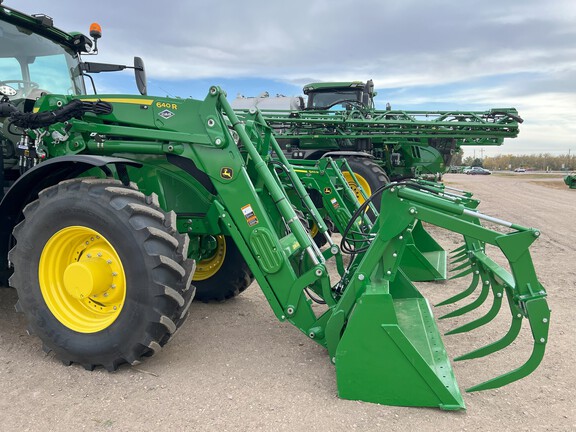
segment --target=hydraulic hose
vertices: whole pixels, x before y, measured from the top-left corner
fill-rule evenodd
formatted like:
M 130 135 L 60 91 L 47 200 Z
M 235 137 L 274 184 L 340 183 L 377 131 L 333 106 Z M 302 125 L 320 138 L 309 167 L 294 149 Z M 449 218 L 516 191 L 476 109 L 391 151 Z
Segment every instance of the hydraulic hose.
M 18 127 L 25 129 L 36 129 L 46 127 L 56 123 L 68 121 L 73 118 L 81 118 L 85 113 L 90 112 L 99 115 L 110 114 L 113 109 L 112 105 L 107 102 L 98 101 L 94 102 L 86 102 L 78 99 L 74 99 L 67 104 L 56 110 L 34 113 L 25 113 L 17 111 L 13 112 L 10 116 L 11 123 Z

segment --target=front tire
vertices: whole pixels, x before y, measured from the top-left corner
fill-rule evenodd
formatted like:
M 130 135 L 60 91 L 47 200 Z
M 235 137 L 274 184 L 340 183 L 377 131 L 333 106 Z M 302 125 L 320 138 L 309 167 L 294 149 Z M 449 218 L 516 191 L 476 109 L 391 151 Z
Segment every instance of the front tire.
M 45 351 L 53 351 L 65 364 L 80 363 L 88 370 L 101 365 L 112 372 L 122 363 L 137 364 L 142 357 L 154 354 L 165 344 L 184 321 L 194 294 L 190 281 L 194 268 L 194 261 L 186 260 L 188 239 L 176 231 L 175 214 L 165 212 L 159 207 L 156 196 L 148 196 L 113 179 L 72 179 L 41 191 L 39 197 L 24 209 L 24 219 L 13 231 L 17 243 L 9 254 L 15 269 L 9 283 L 18 291 L 17 309 L 26 315 L 30 331 L 43 341 Z

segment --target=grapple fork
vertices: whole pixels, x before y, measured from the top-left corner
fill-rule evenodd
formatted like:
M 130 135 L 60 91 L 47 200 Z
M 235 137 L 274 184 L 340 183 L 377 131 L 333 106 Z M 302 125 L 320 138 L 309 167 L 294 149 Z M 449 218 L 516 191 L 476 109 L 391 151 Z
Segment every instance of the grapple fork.
M 467 273 L 472 275 L 473 282 L 482 282 L 483 296 L 487 296 L 491 288 L 494 295 L 494 303 L 486 315 L 451 332 L 456 333 L 472 330 L 490 321 L 501 310 L 502 297 L 506 294 L 512 317 L 512 323 L 506 335 L 498 341 L 460 357 L 459 360 L 481 357 L 506 347 L 515 339 L 520 330 L 522 318 L 528 318 L 534 339 L 533 353 L 523 365 L 512 371 L 470 388 L 474 391 L 500 387 L 530 374 L 542 360 L 547 342 L 550 313 L 545 299 L 546 293 L 536 276 L 528 248 L 539 235 L 539 231 L 486 216 L 439 194 L 421 190 L 422 185 L 404 184 L 393 185 L 383 193 L 381 211 L 377 234 L 368 249 L 357 256 L 349 284 L 327 324 L 327 347 L 336 364 L 339 392 L 342 397 L 396 405 L 413 405 L 438 406 L 444 409 L 458 409 L 464 407 L 446 354 L 427 303 L 396 263 L 403 252 L 405 234 L 414 228 L 417 219 L 464 235 L 466 240 Z M 511 274 L 486 255 L 485 243 L 499 247 L 509 262 Z M 480 219 L 488 219 L 512 229 L 510 233 L 495 232 L 479 224 Z

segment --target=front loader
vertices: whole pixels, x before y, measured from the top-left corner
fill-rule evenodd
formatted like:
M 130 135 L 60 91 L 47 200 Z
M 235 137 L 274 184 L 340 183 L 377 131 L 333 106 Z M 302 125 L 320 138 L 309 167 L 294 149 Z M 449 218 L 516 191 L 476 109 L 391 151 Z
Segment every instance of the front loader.
M 235 258 L 241 273 L 225 275 L 242 287 L 253 274 L 277 318 L 294 324 L 305 336 L 326 348 L 328 358 L 335 366 L 340 397 L 389 405 L 437 407 L 448 410 L 464 409 L 465 405 L 429 305 L 400 266 L 415 227 L 422 221 L 464 235 L 467 265 L 478 269 L 494 291 L 506 296 L 513 323 L 508 339 L 470 354 L 484 355 L 504 347 L 515 338 L 517 325 L 526 317 L 533 333 L 533 355 L 515 370 L 473 388 L 495 388 L 529 375 L 541 362 L 548 339 L 549 314 L 545 291 L 536 276 L 528 249 L 540 231 L 486 216 L 470 208 L 470 199 L 413 181 L 391 183 L 358 206 L 342 231 L 342 247 L 331 238 L 321 213 L 288 162 L 286 174 L 304 205 L 305 215 L 297 210 L 270 154 L 278 145 L 269 126 L 258 117 L 240 122 L 220 87 L 212 86 L 204 100 L 125 95 L 44 94 L 30 106 L 16 97 L 18 90 L 5 83 L 0 108 L 4 114 L 3 146 L 12 146 L 18 168 L 0 204 L 0 261 L 18 295 L 17 310 L 25 314 L 31 331 L 66 364 L 78 363 L 89 369 L 101 366 L 113 371 L 124 363 L 135 364 L 162 349 L 186 318 L 198 283 L 192 281 L 197 263 L 211 259 L 218 261 L 222 249 Z M 510 273 L 487 256 L 486 244 L 500 248 L 508 262 Z M 315 243 L 306 224 L 311 219 L 329 246 L 321 250 Z M 365 212 L 377 195 L 382 208 L 375 221 L 367 220 Z M 481 226 L 484 219 L 501 224 L 498 232 Z M 338 275 L 328 273 L 328 261 L 335 260 Z M 323 305 L 321 313 L 311 306 L 314 301 Z

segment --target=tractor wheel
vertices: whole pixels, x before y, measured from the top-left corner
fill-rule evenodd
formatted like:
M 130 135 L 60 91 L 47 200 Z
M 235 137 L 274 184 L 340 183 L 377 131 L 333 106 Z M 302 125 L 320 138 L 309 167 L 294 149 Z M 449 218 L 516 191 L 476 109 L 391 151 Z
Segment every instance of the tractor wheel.
M 383 168 L 370 159 L 366 158 L 353 157 L 346 159 L 360 185 L 368 196 L 371 196 L 377 189 L 391 182 Z M 353 181 L 352 177 L 348 171 L 343 171 L 343 175 L 355 193 L 360 203 L 364 203 L 364 199 L 358 189 L 357 184 Z M 377 197 L 372 201 L 378 211 L 381 203 L 380 197 Z
M 216 301 L 222 301 L 236 296 L 247 289 L 254 279 L 253 275 L 232 238 L 226 236 L 221 235 L 216 236 L 217 244 L 216 250 L 212 256 L 198 262 L 195 274 L 194 273 L 193 282 L 196 287 L 196 292 L 195 299 L 203 302 Z
M 328 243 L 328 241 L 324 235 L 319 232 L 319 228 L 315 222 L 312 222 L 310 230 L 310 235 L 318 248 L 322 248 L 324 245 Z
M 79 363 L 89 370 L 101 365 L 111 372 L 123 363 L 137 364 L 142 357 L 151 355 L 158 351 L 184 321 L 194 293 L 190 283 L 195 261 L 187 260 L 188 237 L 177 233 L 174 212 L 166 213 L 159 207 L 156 196 L 147 196 L 114 180 L 85 178 L 69 180 L 43 190 L 37 199 L 24 208 L 24 219 L 13 231 L 17 243 L 9 255 L 15 271 L 9 282 L 18 292 L 17 310 L 25 314 L 29 323 L 29 330 L 43 341 L 45 351 L 52 351 L 66 364 Z

